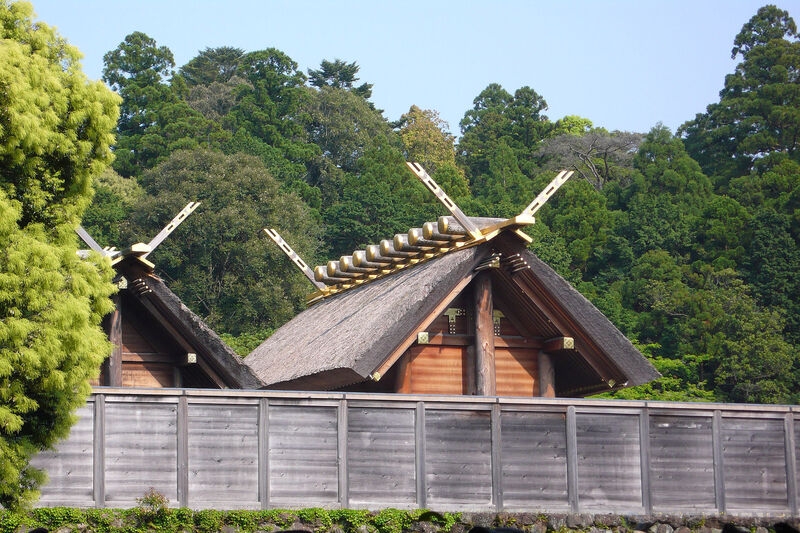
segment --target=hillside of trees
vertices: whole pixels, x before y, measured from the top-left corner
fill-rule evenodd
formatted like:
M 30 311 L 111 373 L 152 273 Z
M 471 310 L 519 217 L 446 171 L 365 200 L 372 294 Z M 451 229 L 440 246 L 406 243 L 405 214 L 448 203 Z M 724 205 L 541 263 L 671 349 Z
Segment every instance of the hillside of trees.
M 649 385 L 620 393 L 621 397 L 680 400 L 787 403 L 800 401 L 800 62 L 800 42 L 794 20 L 776 6 L 764 6 L 733 37 L 732 55 L 739 64 L 720 84 L 719 100 L 672 132 L 657 123 L 649 132 L 609 131 L 580 116 L 549 119 L 546 100 L 531 87 L 507 88 L 490 83 L 464 113 L 457 141 L 435 111 L 412 106 L 397 122 L 388 121 L 370 100 L 372 85 L 359 79 L 358 63 L 332 59 L 305 70 L 278 48 L 250 51 L 229 47 L 207 48 L 183 66 L 176 66 L 171 51 L 142 32 L 132 33 L 104 57 L 103 81 L 121 97 L 113 166 L 95 181 L 95 197 L 82 222 L 100 244 L 121 247 L 152 237 L 189 200 L 203 204 L 150 258 L 173 291 L 244 354 L 304 307 L 311 286 L 259 230 L 274 226 L 308 263 L 319 264 L 447 213 L 406 168 L 403 161 L 419 161 L 469 216 L 512 216 L 520 212 L 561 167 L 576 170 L 574 176 L 542 210 L 531 231 L 534 251 L 598 306 L 655 364 L 665 378 Z

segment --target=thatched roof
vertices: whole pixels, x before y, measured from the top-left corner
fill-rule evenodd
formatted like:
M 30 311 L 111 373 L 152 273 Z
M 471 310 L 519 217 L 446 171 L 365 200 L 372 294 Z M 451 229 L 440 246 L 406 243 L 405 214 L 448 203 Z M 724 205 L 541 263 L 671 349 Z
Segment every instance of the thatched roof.
M 473 247 L 426 262 L 333 296 L 308 308 L 279 329 L 244 360 L 265 384 L 277 388 L 293 388 L 332 389 L 367 380 L 387 358 L 417 330 L 420 321 L 449 299 L 454 288 L 461 283 L 468 282 L 476 265 L 485 255 L 485 250 Z
M 127 279 L 127 293 L 141 304 L 164 329 L 180 343 L 195 350 L 198 360 L 198 372 L 213 373 L 222 386 L 229 388 L 261 388 L 263 384 L 243 361 L 204 321 L 187 307 L 166 285 L 163 281 L 152 272 L 152 265 L 131 254 L 115 264 L 115 270 Z
M 660 376 L 653 367 L 616 327 L 593 305 L 552 269 L 525 248 L 525 244 L 511 227 L 492 234 L 492 238 L 476 245 L 450 249 L 438 254 L 429 254 L 428 259 L 336 293 L 308 308 L 278 330 L 244 360 L 268 388 L 329 390 L 368 380 L 380 368 L 392 363 L 416 338 L 416 333 L 420 331 L 464 289 L 476 274 L 476 267 L 492 254 L 503 258 L 500 267 L 492 270 L 500 298 L 530 318 L 532 328 L 543 338 L 575 335 L 576 349 L 559 354 L 558 363 L 564 369 L 560 395 L 580 395 L 648 382 Z M 474 219 L 481 228 L 495 227 L 498 220 Z

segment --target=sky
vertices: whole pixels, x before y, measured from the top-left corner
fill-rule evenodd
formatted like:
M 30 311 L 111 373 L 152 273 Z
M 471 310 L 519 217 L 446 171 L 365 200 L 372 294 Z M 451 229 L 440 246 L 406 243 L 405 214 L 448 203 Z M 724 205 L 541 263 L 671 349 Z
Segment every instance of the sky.
M 734 37 L 763 4 L 774 3 L 800 21 L 800 4 L 795 0 L 457 0 L 31 0 L 38 19 L 55 28 L 84 54 L 83 70 L 90 79 L 101 79 L 104 54 L 116 48 L 129 33 L 141 31 L 172 51 L 178 68 L 207 48 L 236 47 L 248 52 L 276 47 L 293 59 L 303 73 L 319 68 L 321 61 L 338 59 L 359 64 L 360 81 L 374 84 L 372 100 L 388 120 L 398 120 L 412 105 L 437 111 L 455 136 L 460 134 L 459 123 L 482 90 L 496 82 L 511 93 L 528 85 L 547 101 L 550 121 L 574 114 L 591 120 L 594 125 L 608 130 L 647 132 L 660 122 L 672 131 L 718 100 L 726 75 L 733 72 L 738 61 L 730 58 Z

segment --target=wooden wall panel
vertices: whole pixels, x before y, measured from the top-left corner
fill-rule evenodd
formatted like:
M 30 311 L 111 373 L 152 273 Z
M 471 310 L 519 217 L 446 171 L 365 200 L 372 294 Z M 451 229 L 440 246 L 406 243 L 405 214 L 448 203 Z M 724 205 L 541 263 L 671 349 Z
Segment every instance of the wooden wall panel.
M 347 438 L 349 499 L 351 503 L 376 508 L 384 505 L 413 505 L 416 501 L 415 458 L 415 424 L 413 408 L 405 409 L 350 406 L 348 410 L 348 433 Z
M 567 489 L 566 461 L 566 438 L 565 417 L 564 413 L 523 412 L 503 412 L 501 420 L 501 444 L 503 501 L 505 508 L 569 510 L 569 503 Z
M 189 504 L 193 507 L 213 507 L 230 509 L 259 507 L 258 480 L 258 405 L 190 404 L 188 414 L 188 468 Z
M 496 382 L 497 396 L 523 396 L 528 397 L 539 396 L 538 363 L 538 350 L 519 348 L 495 348 L 496 376 Z
M 739 509 L 751 509 L 757 505 L 760 509 L 786 510 L 790 507 L 787 498 L 787 483 L 784 438 L 784 419 L 775 419 L 722 417 L 722 439 L 726 506 L 728 510 Z
M 173 504 L 177 501 L 177 405 L 169 403 L 141 402 L 126 402 L 112 403 L 107 401 L 105 425 L 105 484 L 106 492 L 105 501 L 108 506 L 132 506 L 151 486 L 168 497 Z
M 465 411 L 432 409 L 425 412 L 425 431 L 426 439 L 425 464 L 427 491 L 427 503 L 433 508 L 450 505 L 490 505 L 492 500 L 491 435 L 490 411 Z
M 161 363 L 143 362 L 134 362 L 124 361 L 122 369 L 122 387 L 140 387 L 149 388 L 172 387 L 176 385 L 175 380 L 175 369 L 173 365 Z
M 83 507 L 94 506 L 93 487 L 93 429 L 94 425 L 93 402 L 77 410 L 78 420 L 71 430 L 69 438 L 57 444 L 55 450 L 42 452 L 31 461 L 32 466 L 45 470 L 49 475 L 49 481 L 42 492 L 38 505 L 47 506 L 51 505 L 60 506 L 65 505 Z
M 650 477 L 654 509 L 669 509 L 680 508 L 712 511 L 716 506 L 714 480 L 712 428 L 712 416 L 686 416 L 659 414 L 651 414 L 649 418 L 650 448 Z
M 577 413 L 577 428 L 578 478 L 578 495 L 582 506 L 607 512 L 634 511 L 643 508 L 642 495 L 639 432 L 639 421 L 637 416 L 594 413 Z
M 795 489 L 797 492 L 795 495 L 795 509 L 800 509 L 800 417 L 796 413 L 791 423 L 793 427 L 794 439 L 794 450 L 792 450 L 788 453 L 794 453 L 795 461 Z
M 429 394 L 463 394 L 467 387 L 466 378 L 467 351 L 465 347 L 451 346 L 424 345 L 411 347 L 408 351 L 409 362 L 406 370 L 407 374 L 402 390 L 397 391 L 404 393 Z
M 308 507 L 330 505 L 338 502 L 338 472 L 337 409 L 333 407 L 314 407 L 271 404 L 269 408 L 269 471 L 270 504 L 275 506 L 288 505 Z

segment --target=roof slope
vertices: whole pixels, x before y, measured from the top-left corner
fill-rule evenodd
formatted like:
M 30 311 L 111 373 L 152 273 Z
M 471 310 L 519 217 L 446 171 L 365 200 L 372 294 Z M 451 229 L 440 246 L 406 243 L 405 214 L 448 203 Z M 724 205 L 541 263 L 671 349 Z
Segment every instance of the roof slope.
M 316 388 L 333 389 L 366 380 L 420 325 L 420 321 L 435 311 L 459 285 L 470 280 L 475 267 L 488 253 L 483 247 L 469 247 L 411 267 L 325 299 L 302 312 L 279 329 L 244 360 L 267 387 L 282 384 L 279 388 Z
M 642 385 L 661 376 L 646 358 L 635 348 L 627 337 L 594 305 L 568 282 L 528 249 L 520 253 L 529 267 L 520 271 L 516 275 L 521 277 L 523 282 L 549 295 L 559 304 L 556 311 L 569 317 L 571 323 L 577 328 L 583 330 L 582 338 L 592 340 L 591 350 L 600 353 L 626 376 L 628 386 Z
M 249 367 L 243 363 L 243 359 L 230 348 L 203 320 L 188 308 L 166 285 L 163 281 L 132 258 L 127 265 L 125 261 L 116 266 L 118 272 L 126 276 L 129 284 L 128 291 L 156 316 L 172 333 L 180 336 L 196 350 L 198 354 L 225 383 L 230 388 L 261 388 L 263 384 Z
M 588 393 L 644 383 L 659 377 L 658 373 L 633 345 L 598 309 L 551 268 L 532 253 L 514 236 L 505 234 L 502 238 L 453 251 L 325 299 L 297 315 L 251 353 L 244 361 L 268 388 L 318 389 L 329 390 L 363 381 L 414 340 L 416 332 L 426 326 L 422 321 L 443 310 L 476 274 L 475 267 L 492 254 L 501 251 L 505 257 L 516 259 L 514 269 L 492 269 L 507 294 L 518 295 L 513 305 L 525 313 L 536 315 L 551 336 L 576 335 L 581 352 L 559 354 L 571 377 L 562 389 Z M 524 268 L 520 268 L 520 257 L 524 262 Z

